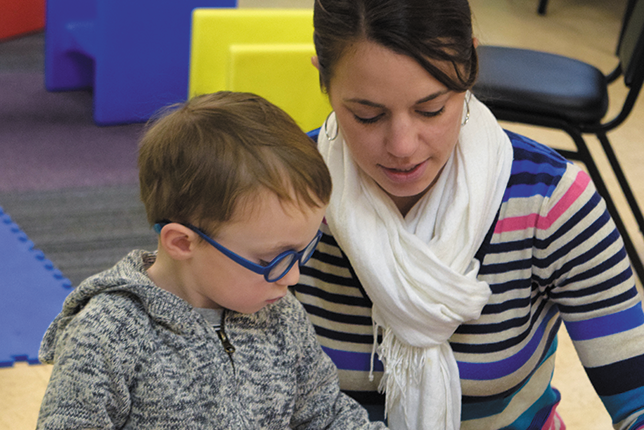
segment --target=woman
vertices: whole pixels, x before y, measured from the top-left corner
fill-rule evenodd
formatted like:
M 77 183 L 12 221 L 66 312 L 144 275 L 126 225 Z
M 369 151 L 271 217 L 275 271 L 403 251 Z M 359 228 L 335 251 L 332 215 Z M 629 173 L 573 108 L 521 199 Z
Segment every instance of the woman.
M 468 92 L 477 77 L 477 60 L 467 0 L 315 0 L 315 64 L 334 111 L 320 130 L 318 145 L 332 173 L 334 190 L 319 248 L 304 271 L 295 292 L 310 314 L 322 344 L 338 366 L 343 389 L 364 404 L 379 402 L 378 386 L 386 395 L 389 425 L 396 429 L 565 429 L 555 409 L 561 396 L 551 385 L 557 332 L 563 320 L 593 384 L 619 429 L 644 428 L 644 314 L 621 238 L 587 175 L 550 149 L 519 135 L 503 131 L 491 113 Z

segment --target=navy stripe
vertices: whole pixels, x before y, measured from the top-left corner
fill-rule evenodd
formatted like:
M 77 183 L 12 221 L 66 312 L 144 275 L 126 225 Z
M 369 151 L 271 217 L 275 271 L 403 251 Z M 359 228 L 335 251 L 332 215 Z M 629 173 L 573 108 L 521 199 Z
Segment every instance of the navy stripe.
M 568 306 L 559 304 L 560 311 L 563 313 L 580 313 L 591 312 L 599 309 L 611 307 L 628 301 L 638 296 L 637 288 L 633 287 L 630 290 L 618 295 L 605 300 L 597 301 L 581 306 Z
M 490 304 L 486 305 L 483 311 L 483 314 L 490 315 L 501 313 L 509 310 L 516 309 L 528 308 L 532 302 L 531 297 L 527 297 L 523 298 L 520 298 L 508 300 L 504 302 L 500 303 Z
M 372 345 L 373 343 L 373 334 L 365 335 L 340 332 L 322 327 L 318 326 L 314 326 L 316 333 L 318 336 L 338 341 Z
M 495 294 L 501 294 L 515 290 L 522 290 L 526 288 L 532 284 L 531 279 L 523 279 L 513 279 L 506 281 L 508 282 L 490 284 L 490 287 L 494 295 Z
M 481 354 L 485 354 L 497 352 L 509 349 L 523 342 L 532 332 L 535 325 L 542 319 L 541 316 L 548 313 L 544 311 L 548 302 L 542 301 L 539 305 L 530 319 L 530 324 L 525 330 L 516 336 L 499 341 L 485 344 L 450 343 L 454 352 L 462 353 Z M 513 324 L 506 321 L 500 321 L 502 322 L 490 324 L 463 324 L 455 331 L 460 334 L 483 334 L 498 333 L 506 330 L 509 325 Z
M 572 284 L 600 275 L 624 261 L 626 254 L 622 247 L 620 251 L 601 263 L 594 266 L 588 270 L 563 280 L 558 287 L 563 287 Z M 617 285 L 627 280 L 631 276 L 632 272 L 629 265 L 626 270 L 611 278 L 614 285 Z M 605 284 L 604 288 L 608 288 L 609 284 Z M 572 294 L 576 294 L 574 290 L 569 293 Z
M 579 298 L 597 294 L 608 290 L 612 287 L 621 283 L 629 279 L 632 273 L 630 267 L 615 276 L 602 282 L 591 285 L 590 287 L 578 290 L 562 290 L 558 287 L 551 290 L 550 295 L 553 299 L 560 300 L 566 298 Z M 621 258 L 614 258 L 610 260 L 614 260 L 621 261 Z M 598 273 L 604 273 L 603 271 Z
M 526 378 L 522 379 L 519 383 L 508 389 L 493 395 L 485 396 L 474 396 L 462 395 L 462 404 L 472 404 L 503 399 L 512 396 L 522 388 L 547 358 L 551 351 L 550 351 L 553 347 L 553 343 L 557 336 L 558 331 L 561 325 L 561 321 L 559 318 L 555 323 L 552 330 L 548 334 L 546 342 L 546 346 L 543 350 L 538 363 L 539 363 L 529 374 Z
M 569 218 L 562 226 L 547 237 L 543 239 L 535 239 L 535 245 L 538 249 L 543 250 L 548 249 L 552 244 L 554 242 L 570 232 L 575 226 L 579 224 L 593 212 L 601 200 L 600 196 L 595 192 L 590 199 Z M 604 223 L 608 221 L 608 215 L 605 210 L 603 216 L 599 219 L 604 219 Z M 600 221 L 595 219 L 594 223 L 598 223 Z M 597 225 L 604 225 L 601 222 Z
M 506 261 L 501 263 L 495 264 L 486 264 L 482 266 L 479 271 L 479 275 L 485 275 L 500 274 L 511 271 L 518 271 L 528 269 L 532 267 L 532 258 L 526 258 L 526 259 L 511 261 Z
M 312 259 L 316 259 L 325 263 L 333 265 L 338 267 L 342 267 L 346 268 L 349 266 L 348 262 L 341 257 L 336 256 L 329 254 L 321 252 L 318 247 L 314 252 L 314 253 L 311 257 Z
M 305 265 L 300 267 L 300 274 L 303 276 L 309 276 L 313 278 L 320 279 L 324 279 L 328 283 L 330 283 L 345 287 L 351 287 L 356 288 L 355 282 L 352 278 L 340 276 L 336 274 L 323 272 L 310 266 L 311 260 Z M 296 287 L 297 291 L 299 288 L 299 283 Z
M 371 308 L 371 303 L 364 298 L 347 295 L 335 294 L 304 284 L 297 284 L 295 287 L 296 293 L 316 297 L 328 302 L 367 308 Z
M 600 396 L 611 396 L 619 394 L 644 386 L 644 372 L 641 371 L 644 369 L 644 356 L 638 356 L 604 366 L 585 369 L 595 389 Z
M 364 326 L 372 326 L 372 320 L 370 316 L 361 316 L 348 314 L 344 314 L 333 312 L 311 305 L 304 303 L 304 307 L 309 314 L 318 316 L 330 321 L 349 324 Z
M 536 240 L 534 237 L 530 237 L 524 239 L 513 241 L 509 241 L 501 243 L 492 243 L 487 246 L 486 250 L 488 254 L 501 254 L 509 252 L 525 250 L 531 250 L 533 247 Z

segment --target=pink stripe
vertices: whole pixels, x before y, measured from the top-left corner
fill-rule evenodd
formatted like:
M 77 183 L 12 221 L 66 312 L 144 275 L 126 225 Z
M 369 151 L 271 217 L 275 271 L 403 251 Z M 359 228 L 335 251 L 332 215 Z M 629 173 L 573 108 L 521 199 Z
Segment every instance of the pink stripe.
M 573 184 L 564 195 L 556 204 L 545 217 L 540 217 L 539 214 L 530 214 L 525 216 L 505 218 L 498 222 L 495 228 L 495 234 L 513 231 L 522 230 L 534 227 L 544 230 L 550 227 L 565 211 L 569 209 L 584 191 L 590 182 L 589 176 L 581 170 L 577 175 Z
M 548 418 L 544 424 L 541 430 L 565 430 L 566 427 L 561 417 L 558 413 L 555 408 L 560 404 L 558 402 L 552 409 L 550 414 Z

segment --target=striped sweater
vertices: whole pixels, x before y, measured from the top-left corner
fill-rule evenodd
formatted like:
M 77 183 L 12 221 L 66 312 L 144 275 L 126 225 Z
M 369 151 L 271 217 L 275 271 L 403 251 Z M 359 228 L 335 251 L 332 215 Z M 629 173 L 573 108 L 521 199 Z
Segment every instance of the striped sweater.
M 462 324 L 449 340 L 459 366 L 462 388 L 462 429 L 536 429 L 555 428 L 555 409 L 561 395 L 551 385 L 558 330 L 563 321 L 589 377 L 618 429 L 644 429 L 644 314 L 623 243 L 606 209 L 587 174 L 549 148 L 508 131 L 514 150 L 512 173 L 497 218 L 477 254 L 481 267 L 478 278 L 489 283 L 492 294 L 479 319 Z M 325 224 L 322 241 L 310 262 L 303 268 L 300 283 L 295 287 L 296 295 L 308 311 L 323 348 L 339 368 L 342 389 L 363 403 L 383 401 L 377 390 L 382 364 L 374 358 L 375 379 L 369 382 L 373 333 L 370 301 L 346 258 Z

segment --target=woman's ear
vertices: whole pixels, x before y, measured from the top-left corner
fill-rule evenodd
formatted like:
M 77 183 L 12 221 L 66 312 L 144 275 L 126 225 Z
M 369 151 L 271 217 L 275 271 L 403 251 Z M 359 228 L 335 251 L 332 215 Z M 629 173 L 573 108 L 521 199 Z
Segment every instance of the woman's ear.
M 170 223 L 165 225 L 164 225 L 159 235 L 159 246 L 161 246 L 170 257 L 176 260 L 185 260 L 191 258 L 194 251 L 198 243 L 198 235 L 190 229 L 178 223 Z
M 314 56 L 312 57 L 311 58 L 311 62 L 314 67 L 319 71 L 320 67 L 319 66 L 319 61 L 318 56 Z
M 478 38 L 474 37 L 473 38 L 473 45 L 475 49 L 478 48 L 479 44 L 479 42 Z

